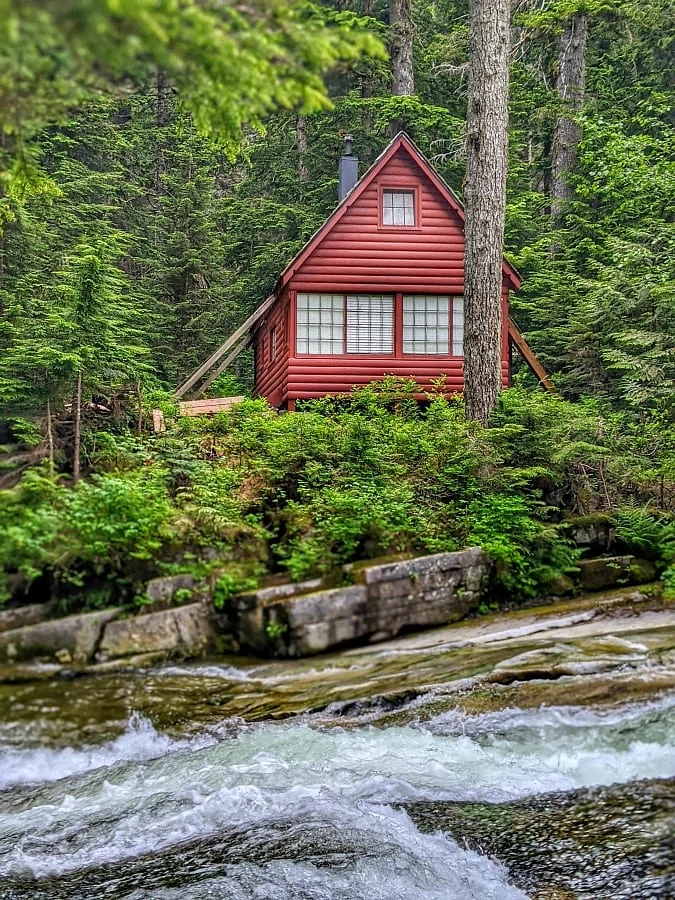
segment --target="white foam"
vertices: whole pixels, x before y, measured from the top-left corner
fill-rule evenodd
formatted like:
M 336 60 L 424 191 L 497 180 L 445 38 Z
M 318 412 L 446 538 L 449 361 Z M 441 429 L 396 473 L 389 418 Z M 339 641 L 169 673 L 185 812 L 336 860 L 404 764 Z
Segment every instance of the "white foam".
M 209 739 L 202 737 L 195 742 L 175 741 L 157 732 L 148 720 L 134 712 L 125 733 L 114 740 L 99 746 L 80 748 L 63 748 L 59 749 L 37 748 L 22 750 L 11 747 L 0 747 L 0 790 L 22 784 L 36 784 L 55 781 L 72 775 L 110 766 L 123 761 L 140 761 L 160 757 L 172 750 L 196 744 L 202 745 Z
M 237 682 L 246 682 L 253 681 L 252 674 L 256 669 L 245 670 L 232 666 L 205 665 L 185 666 L 173 666 L 167 665 L 151 672 L 156 676 L 168 676 L 214 678 Z
M 262 900 L 284 900 L 304 898 L 319 900 L 411 900 L 419 898 L 426 900 L 523 900 L 524 895 L 508 884 L 506 872 L 501 866 L 472 852 L 461 850 L 455 842 L 440 835 L 421 835 L 406 814 L 383 807 L 338 815 L 339 825 L 360 852 L 339 860 L 338 864 L 318 866 L 307 860 L 275 859 L 263 864 L 241 863 L 227 867 L 227 874 L 175 889 L 137 890 L 128 900 L 200 900 L 205 897 L 232 900 L 255 898 Z
M 509 711 L 478 717 L 439 716 L 427 726 L 320 730 L 296 722 L 247 727 L 219 742 L 213 736 L 173 741 L 156 733 L 148 723 L 136 718 L 125 736 L 100 748 L 13 751 L 0 755 L 0 771 L 8 784 L 45 782 L 17 805 L 15 790 L 5 813 L 0 812 L 0 876 L 29 872 L 38 877 L 136 857 L 220 832 L 282 822 L 325 823 L 367 833 L 371 844 L 384 846 L 391 830 L 403 829 L 398 846 L 413 846 L 410 867 L 431 865 L 433 855 L 406 816 L 383 805 L 414 799 L 481 800 L 494 802 L 548 791 L 675 775 L 674 697 L 663 700 L 606 712 L 560 708 Z M 365 887 L 353 897 L 406 896 L 404 879 L 386 895 L 366 891 L 377 882 L 378 863 L 359 863 L 366 867 L 350 875 Z M 273 878 L 327 879 L 326 871 L 312 871 L 290 865 Z M 440 896 L 490 898 L 489 892 L 452 893 L 447 882 L 435 881 Z M 236 897 L 227 886 L 227 877 L 214 886 L 214 897 Z M 340 888 L 324 894 L 319 886 L 311 897 L 341 897 Z

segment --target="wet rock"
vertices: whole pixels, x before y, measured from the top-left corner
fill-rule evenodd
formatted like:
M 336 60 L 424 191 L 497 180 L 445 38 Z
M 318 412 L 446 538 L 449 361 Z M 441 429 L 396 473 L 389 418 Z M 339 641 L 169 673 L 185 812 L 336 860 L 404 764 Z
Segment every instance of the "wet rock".
M 241 645 L 259 653 L 297 657 L 319 653 L 336 646 L 362 641 L 387 640 L 405 629 L 421 628 L 447 624 L 462 618 L 479 603 L 482 585 L 489 567 L 488 559 L 478 547 L 454 553 L 446 553 L 351 568 L 351 574 L 359 583 L 346 587 L 307 591 L 307 582 L 296 595 L 284 596 L 279 588 L 262 597 L 260 592 L 235 598 L 235 629 Z
M 549 794 L 498 804 L 421 801 L 404 804 L 410 816 L 422 832 L 445 831 L 470 848 L 497 858 L 506 865 L 515 884 L 537 900 L 568 897 L 620 900 L 654 900 L 673 896 L 673 814 L 675 810 L 675 781 L 655 779 L 604 787 Z
M 638 584 L 647 583 L 654 580 L 656 576 L 656 569 L 653 563 L 630 556 L 620 556 L 595 559 L 582 560 L 578 563 L 579 569 L 579 582 L 582 589 L 589 591 L 600 590 L 622 584 Z
M 39 622 L 45 621 L 54 615 L 55 609 L 55 604 L 51 603 L 37 603 L 16 607 L 0 611 L 0 633 L 35 624 Z
M 183 573 L 178 575 L 165 576 L 152 579 L 146 583 L 145 593 L 147 597 L 153 604 L 172 601 L 178 590 L 193 590 L 196 581 L 192 575 Z
M 93 657 L 105 626 L 116 618 L 120 613 L 120 609 L 111 609 L 45 621 L 4 632 L 0 636 L 0 662 L 15 662 L 37 659 L 53 660 L 67 652 L 73 662 L 88 663 Z
M 46 681 L 50 680 L 63 671 L 63 667 L 59 664 L 55 663 L 20 663 L 9 665 L 0 665 L 0 684 L 22 684 L 34 682 Z
M 569 577 L 563 574 L 559 574 L 551 580 L 548 586 L 548 592 L 554 596 L 563 596 L 574 593 L 575 588 L 574 581 Z
M 215 639 L 215 632 L 208 607 L 200 602 L 111 622 L 105 629 L 96 659 L 101 662 L 114 658 L 150 653 L 163 652 L 168 656 L 198 656 L 211 647 Z
M 145 669 L 161 663 L 165 661 L 167 654 L 163 651 L 156 652 L 148 652 L 126 657 L 111 659 L 104 662 L 98 662 L 79 670 L 77 674 L 82 675 L 98 675 L 111 674 L 123 672 L 129 672 L 140 669 Z

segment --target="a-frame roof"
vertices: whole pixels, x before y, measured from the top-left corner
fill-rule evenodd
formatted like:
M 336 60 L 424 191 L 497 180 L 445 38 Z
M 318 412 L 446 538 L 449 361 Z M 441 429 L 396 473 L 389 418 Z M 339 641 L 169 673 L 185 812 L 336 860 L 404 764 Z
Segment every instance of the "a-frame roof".
M 407 134 L 401 131 L 389 144 L 357 183 L 283 271 L 274 290 L 279 293 L 325 237 L 359 198 L 399 150 L 404 150 L 415 164 L 428 178 L 463 225 L 465 220 L 465 210 L 460 200 Z M 520 287 L 522 279 L 515 267 L 504 258 L 502 270 L 514 291 Z

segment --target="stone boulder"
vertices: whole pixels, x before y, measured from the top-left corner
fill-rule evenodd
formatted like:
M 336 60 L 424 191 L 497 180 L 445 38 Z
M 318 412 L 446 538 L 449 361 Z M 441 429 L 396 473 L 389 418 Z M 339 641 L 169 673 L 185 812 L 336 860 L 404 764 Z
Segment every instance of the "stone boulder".
M 364 640 L 377 641 L 387 639 L 406 629 L 430 627 L 447 624 L 462 618 L 479 604 L 484 579 L 489 569 L 489 562 L 480 548 L 350 568 L 350 574 L 358 583 L 345 587 L 310 591 L 305 584 L 301 593 L 285 596 L 279 591 L 263 597 L 260 592 L 234 598 L 234 627 L 239 644 L 258 653 L 297 657 L 321 652 L 336 646 Z
M 216 636 L 209 608 L 203 603 L 193 603 L 184 606 L 118 620 L 111 622 L 105 629 L 96 658 L 98 661 L 149 653 L 164 653 L 168 656 L 188 657 L 201 655 L 215 644 Z
M 653 581 L 656 577 L 656 566 L 651 562 L 629 555 L 625 556 L 608 557 L 578 561 L 579 573 L 578 579 L 581 588 L 586 591 L 598 591 L 625 584 L 643 584 Z
M 65 664 L 74 663 L 83 664 L 92 660 L 106 625 L 114 620 L 120 613 L 119 609 L 106 610 L 69 616 L 36 623 L 0 633 L 0 662 L 18 662 L 34 659 L 44 659 Z
M 0 633 L 7 631 L 16 629 L 35 624 L 46 620 L 53 616 L 55 612 L 55 603 L 43 603 L 31 604 L 0 610 Z
M 603 513 L 598 513 L 591 515 L 571 518 L 564 520 L 562 524 L 565 530 L 578 546 L 593 554 L 605 553 L 611 550 L 615 541 L 615 524 L 611 516 Z

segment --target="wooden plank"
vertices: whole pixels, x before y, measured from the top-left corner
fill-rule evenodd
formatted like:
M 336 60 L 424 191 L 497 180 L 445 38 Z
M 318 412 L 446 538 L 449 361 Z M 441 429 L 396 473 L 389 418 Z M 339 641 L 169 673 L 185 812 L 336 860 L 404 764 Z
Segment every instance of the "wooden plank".
M 241 396 L 217 398 L 212 399 L 192 401 L 184 401 L 179 404 L 180 414 L 184 416 L 196 416 L 216 413 L 229 410 L 234 406 L 242 402 L 245 398 Z
M 160 433 L 166 431 L 166 427 L 163 412 L 159 409 L 153 409 L 152 414 L 153 426 L 154 432 Z
M 509 318 L 508 331 L 510 340 L 516 348 L 528 366 L 545 390 L 550 393 L 557 393 L 556 389 L 550 379 L 550 378 L 525 339 L 511 318 Z
M 177 400 L 185 395 L 199 380 L 205 374 L 233 347 L 270 308 L 276 300 L 276 293 L 269 296 L 215 352 L 178 387 L 174 395 Z M 237 349 L 237 354 L 243 350 L 243 346 Z

